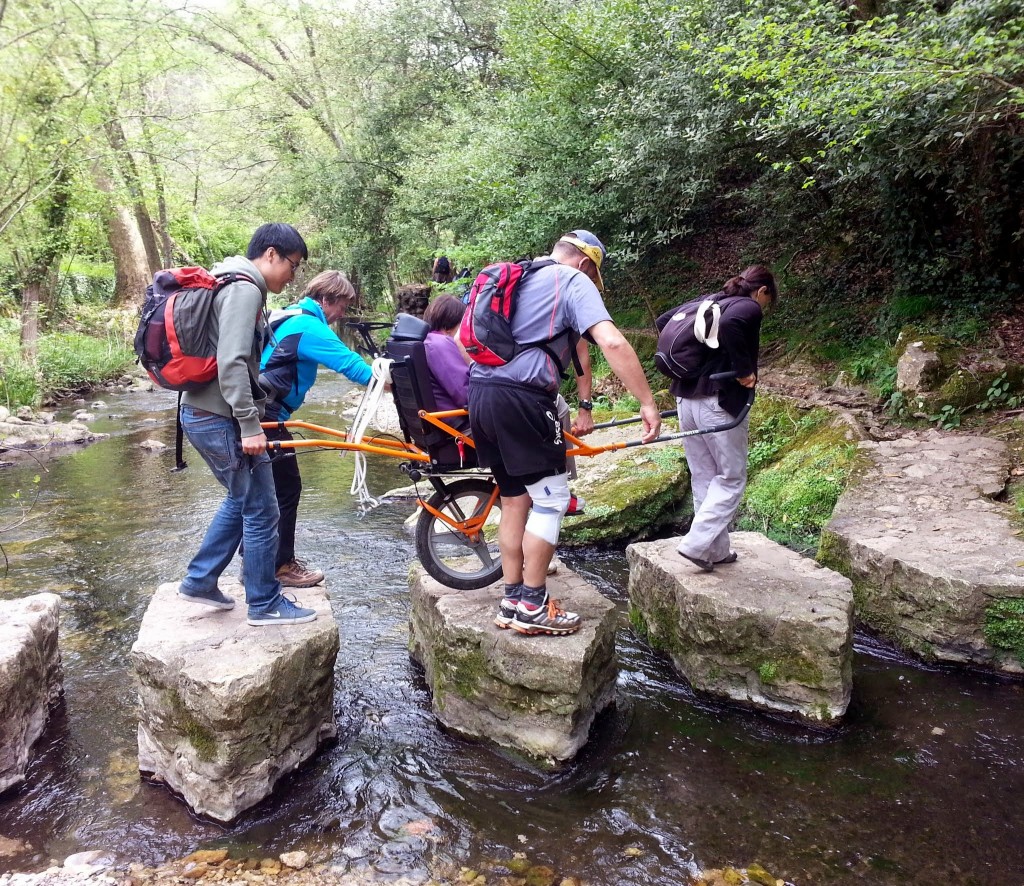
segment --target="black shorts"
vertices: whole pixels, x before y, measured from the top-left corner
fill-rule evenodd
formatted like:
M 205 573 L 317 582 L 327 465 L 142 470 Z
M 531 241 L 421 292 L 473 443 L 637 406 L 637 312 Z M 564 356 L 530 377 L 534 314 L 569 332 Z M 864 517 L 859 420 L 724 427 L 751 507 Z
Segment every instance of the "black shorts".
M 525 484 L 566 471 L 565 442 L 553 395 L 539 389 L 499 382 L 479 382 L 471 380 L 469 388 L 469 410 L 472 434 L 479 464 L 492 470 L 503 494 L 509 496 L 525 494 Z

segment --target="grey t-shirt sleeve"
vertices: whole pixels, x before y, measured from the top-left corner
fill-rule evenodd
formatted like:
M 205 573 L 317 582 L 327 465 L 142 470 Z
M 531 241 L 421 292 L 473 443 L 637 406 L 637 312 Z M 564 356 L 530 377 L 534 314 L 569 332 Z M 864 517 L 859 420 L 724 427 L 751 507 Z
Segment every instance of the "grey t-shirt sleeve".
M 573 270 L 566 284 L 566 316 L 569 323 L 581 335 L 597 323 L 611 319 L 600 293 L 590 279 L 582 272 Z

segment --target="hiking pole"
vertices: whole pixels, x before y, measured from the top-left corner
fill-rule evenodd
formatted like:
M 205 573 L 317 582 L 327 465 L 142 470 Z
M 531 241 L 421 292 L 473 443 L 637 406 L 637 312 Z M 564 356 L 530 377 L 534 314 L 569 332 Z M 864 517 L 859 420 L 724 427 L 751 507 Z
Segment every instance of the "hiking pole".
M 595 430 L 640 422 L 642 419 L 641 415 L 634 417 L 614 420 L 594 425 Z M 731 379 L 736 377 L 736 373 L 732 370 L 723 372 L 711 374 L 708 378 L 713 381 L 717 381 Z M 660 412 L 660 417 L 665 418 L 672 417 L 678 414 L 676 409 L 671 409 Z M 726 430 L 736 426 L 732 425 L 728 428 L 723 426 L 719 429 Z M 747 414 L 743 411 L 740 420 Z
M 630 448 L 638 446 L 671 441 L 697 436 L 727 431 L 739 426 L 747 416 L 755 399 L 755 388 L 751 387 L 748 391 L 747 398 L 739 414 L 732 421 L 709 428 L 699 428 L 668 435 L 662 435 L 646 444 L 639 440 L 626 443 L 624 448 Z M 736 371 L 711 374 L 708 379 L 715 380 L 736 379 Z

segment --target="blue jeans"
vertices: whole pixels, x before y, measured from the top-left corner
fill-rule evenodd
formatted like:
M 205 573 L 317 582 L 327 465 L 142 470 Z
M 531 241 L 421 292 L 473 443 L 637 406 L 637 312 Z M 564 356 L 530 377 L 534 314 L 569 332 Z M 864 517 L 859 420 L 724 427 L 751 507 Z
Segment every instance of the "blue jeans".
M 249 613 L 254 615 L 273 607 L 280 595 L 280 583 L 275 579 L 279 514 L 270 459 L 266 452 L 251 457 L 242 453 L 240 433 L 234 420 L 183 404 L 181 408 L 181 421 L 185 434 L 227 492 L 206 533 L 199 550 L 190 563 L 181 587 L 188 592 L 202 594 L 217 589 L 218 578 L 227 567 L 244 538 L 243 578 Z

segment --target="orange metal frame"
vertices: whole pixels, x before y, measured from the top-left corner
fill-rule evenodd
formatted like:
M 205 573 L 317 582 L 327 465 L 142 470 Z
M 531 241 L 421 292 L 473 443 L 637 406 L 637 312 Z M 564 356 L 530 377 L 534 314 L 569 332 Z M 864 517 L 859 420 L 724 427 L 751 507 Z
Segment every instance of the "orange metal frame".
M 284 422 L 263 422 L 262 427 L 267 430 L 278 428 L 308 430 L 334 439 L 317 439 L 268 442 L 268 449 L 272 451 L 326 448 L 367 453 L 429 464 L 430 456 L 413 443 L 404 442 L 377 437 L 364 437 L 357 442 L 349 439 L 348 433 L 298 420 L 289 420 Z M 496 483 L 489 499 L 481 513 L 461 521 L 455 521 L 423 499 L 418 499 L 418 504 L 433 516 L 467 538 L 471 543 L 476 544 L 500 491 Z M 449 424 L 444 420 L 468 416 L 467 409 L 434 412 L 418 411 L 420 419 L 447 433 L 464 444 L 476 448 L 472 438 Z M 566 437 L 574 447 L 566 451 L 567 456 L 589 457 L 606 452 L 625 448 L 626 442 L 617 442 L 596 447 L 588 446 L 573 434 L 567 433 Z

